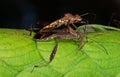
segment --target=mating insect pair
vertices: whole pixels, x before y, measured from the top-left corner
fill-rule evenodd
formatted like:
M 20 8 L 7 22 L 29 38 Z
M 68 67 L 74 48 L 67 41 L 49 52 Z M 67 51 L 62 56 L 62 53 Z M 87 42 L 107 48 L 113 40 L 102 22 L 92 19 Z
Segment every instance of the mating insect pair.
M 87 40 L 87 35 L 86 24 L 88 24 L 87 20 L 84 20 L 83 17 L 82 19 L 80 15 L 73 15 L 69 13 L 68 13 L 64 15 L 65 16 L 57 20 L 42 28 L 34 37 L 35 40 L 46 40 L 55 39 L 56 43 L 50 55 L 49 62 L 46 64 L 45 65 L 49 64 L 50 63 L 51 63 L 54 58 L 57 51 L 58 46 L 59 42 L 58 40 L 64 39 L 68 40 L 72 40 L 76 39 L 74 40 L 80 43 L 79 44 L 78 49 L 81 49 L 85 44 Z M 73 24 L 77 24 L 75 23 L 81 23 L 85 24 L 84 28 L 84 32 L 81 32 L 78 28 L 78 27 Z M 103 47 L 106 52 L 106 49 L 99 43 L 95 41 L 96 43 Z M 36 67 L 40 67 L 38 66 L 33 66 Z M 34 69 L 33 67 L 33 69 L 32 72 Z
M 76 23 L 80 23 L 87 24 L 87 21 L 82 19 L 81 16 L 77 15 L 73 15 L 69 13 L 67 13 L 64 15 L 65 16 L 57 20 L 42 28 L 34 37 L 35 39 L 40 40 L 47 40 L 54 39 L 56 40 L 56 44 L 53 49 L 51 54 L 50 57 L 49 63 L 53 60 L 57 51 L 58 44 L 58 40 L 63 39 L 70 40 L 77 39 L 75 40 L 79 41 L 79 45 L 78 48 L 81 49 L 85 43 L 84 43 L 83 39 L 86 38 L 86 27 L 85 25 L 84 32 L 83 34 L 80 30 L 77 30 L 77 26 L 73 25 Z

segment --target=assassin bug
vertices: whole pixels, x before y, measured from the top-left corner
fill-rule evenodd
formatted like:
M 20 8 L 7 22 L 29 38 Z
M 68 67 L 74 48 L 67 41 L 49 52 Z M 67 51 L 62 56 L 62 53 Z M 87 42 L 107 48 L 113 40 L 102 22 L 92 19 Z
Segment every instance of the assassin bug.
M 40 40 L 46 40 L 55 39 L 56 40 L 56 44 L 53 49 L 51 54 L 50 55 L 49 62 L 46 64 L 45 65 L 49 64 L 50 63 L 51 63 L 54 58 L 57 51 L 58 45 L 58 40 L 61 39 L 69 39 L 67 40 L 74 39 L 79 39 L 77 40 L 81 43 L 79 43 L 79 48 L 82 48 L 83 47 L 85 43 L 83 43 L 83 36 L 84 38 L 83 34 L 79 31 L 77 31 L 73 30 L 70 26 L 67 26 L 66 28 L 59 30 L 53 30 L 48 34 L 49 33 L 45 33 L 41 36 Z M 40 67 L 38 66 L 33 66 L 36 67 Z M 33 70 L 31 72 L 35 69 L 33 67 Z M 43 65 L 42 64 L 42 66 L 43 66 Z
M 83 24 L 82 18 L 78 15 L 73 15 L 69 13 L 65 14 L 64 17 L 61 17 L 63 18 L 57 20 L 42 28 L 34 37 L 36 39 L 40 40 L 44 40 L 57 39 L 55 40 L 64 39 L 75 39 L 79 40 L 79 48 L 82 48 L 83 44 L 84 46 L 83 39 L 86 35 L 86 27 L 85 25 L 85 29 L 84 33 L 85 32 L 84 34 L 78 30 L 77 31 L 77 27 L 73 24 L 75 23 L 82 22 Z M 58 41 L 56 41 L 56 44 L 52 51 L 52 54 L 51 52 L 49 63 L 53 60 L 54 57 L 57 50 L 58 44 L 57 45 Z M 66 26 L 62 29 L 56 29 L 58 28 L 62 26 L 62 25 Z M 70 25 L 72 24 L 73 26 L 76 30 L 74 30 Z M 87 21 L 85 21 L 83 22 L 87 24 Z
M 50 55 L 49 62 L 47 63 L 51 63 L 54 58 L 57 51 L 58 44 L 58 40 L 60 39 L 64 39 L 69 40 L 77 39 L 78 43 L 79 41 L 79 46 L 78 48 L 80 49 L 85 45 L 86 41 L 86 39 L 84 42 L 84 38 L 87 39 L 86 25 L 85 25 L 84 29 L 84 33 L 83 33 L 79 30 L 77 30 L 77 28 L 74 24 L 82 21 L 83 22 L 82 23 L 84 22 L 86 24 L 88 23 L 87 20 L 81 21 L 83 20 L 82 19 L 79 15 L 73 15 L 69 13 L 66 13 L 68 14 L 64 14 L 66 15 L 60 19 L 57 20 L 42 28 L 34 37 L 36 40 L 45 40 L 56 39 L 56 44 L 53 49 L 51 54 Z M 64 25 L 66 26 L 62 29 L 56 29 L 62 26 L 63 25 Z M 73 29 L 70 25 L 72 24 L 75 29 Z M 34 66 L 37 67 L 39 66 Z
M 94 17 L 94 21 L 95 23 L 96 15 L 97 14 L 91 13 L 86 13 L 81 15 L 75 14 L 77 15 L 74 15 L 70 13 L 66 13 L 62 18 L 58 19 L 55 21 L 47 25 L 41 29 L 38 27 L 39 28 L 34 28 L 31 26 L 30 30 L 29 28 L 30 34 L 31 36 L 32 32 L 32 31 L 37 30 L 37 33 L 42 35 L 47 33 L 50 34 L 48 33 L 52 31 L 52 30 L 62 26 L 62 25 L 67 26 L 70 24 L 72 24 L 75 29 L 77 29 L 77 27 L 73 24 L 75 23 L 79 23 L 79 22 L 83 24 L 87 23 L 89 22 L 81 17 L 87 15 L 92 14 Z M 39 25 L 38 23 L 37 25 Z M 38 32 L 38 30 L 39 30 L 39 31 Z M 40 39 L 40 38 L 39 37 L 39 39 Z
M 50 32 L 50 31 L 63 25 L 68 26 L 69 24 L 73 24 L 78 22 L 82 22 L 83 18 L 80 17 L 82 16 L 77 15 L 79 14 L 73 15 L 71 13 L 67 13 L 64 15 L 65 16 L 53 22 L 48 25 L 47 25 L 40 30 L 40 33 Z M 74 24 L 73 26 L 76 28 L 77 28 Z
M 78 15 L 77 13 L 76 15 L 72 15 L 71 13 L 67 13 L 64 15 L 65 16 L 49 24 L 50 24 L 45 26 L 45 27 L 42 28 L 35 36 L 35 38 L 40 39 L 44 38 L 44 37 L 46 37 L 56 32 L 55 31 L 58 31 L 56 29 L 60 27 L 63 25 L 65 26 L 68 27 L 69 32 L 71 32 L 72 35 L 72 32 L 75 32 L 75 31 L 73 31 L 74 29 L 69 25 L 72 24 L 75 29 L 77 29 L 77 27 L 74 25 L 74 23 L 79 23 L 80 21 L 81 23 L 87 24 L 88 22 L 87 20 L 84 20 L 83 18 L 81 18 L 81 16 Z M 89 14 L 89 13 L 84 14 L 82 16 Z M 86 31 L 86 25 L 85 28 L 84 28 L 85 30 L 84 31 Z M 69 26 L 69 27 L 68 26 Z M 71 28 L 70 28 L 71 27 Z M 59 29 L 58 29 L 59 30 Z M 71 31 L 70 31 L 71 30 Z M 39 36 L 40 35 L 40 36 Z

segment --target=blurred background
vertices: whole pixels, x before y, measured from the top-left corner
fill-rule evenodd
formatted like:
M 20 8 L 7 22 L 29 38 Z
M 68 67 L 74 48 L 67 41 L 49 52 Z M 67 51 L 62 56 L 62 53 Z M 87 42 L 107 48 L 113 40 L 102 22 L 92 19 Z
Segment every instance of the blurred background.
M 46 24 L 55 20 L 62 17 L 65 13 L 79 14 L 80 15 L 86 13 L 95 13 L 96 15 L 96 19 L 94 23 L 94 16 L 92 15 L 87 15 L 83 17 L 88 20 L 90 23 L 91 24 L 93 23 L 98 24 L 109 25 L 113 26 L 118 27 L 120 28 L 120 8 L 120 0 L 69 0 L 71 1 L 65 0 L 60 0 L 56 1 L 48 0 L 0 0 L 0 28 L 13 28 L 26 29 L 32 27 L 30 26 L 35 26 L 35 24 L 39 22 L 39 23 L 41 26 L 41 27 Z M 112 17 L 112 21 L 111 19 Z

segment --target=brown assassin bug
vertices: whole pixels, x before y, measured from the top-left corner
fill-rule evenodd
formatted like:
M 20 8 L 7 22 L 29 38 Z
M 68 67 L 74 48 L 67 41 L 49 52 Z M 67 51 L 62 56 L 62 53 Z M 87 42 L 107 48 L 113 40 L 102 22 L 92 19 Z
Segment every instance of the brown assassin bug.
M 61 17 L 63 18 L 57 20 L 42 28 L 34 37 L 36 40 L 45 40 L 56 39 L 56 45 L 54 47 L 50 56 L 50 59 L 48 63 L 50 63 L 54 58 L 57 50 L 58 44 L 58 40 L 61 39 L 78 39 L 80 43 L 79 44 L 79 48 L 82 48 L 83 44 L 84 46 L 83 39 L 86 35 L 86 33 L 84 34 L 78 30 L 75 30 L 69 25 L 72 24 L 75 29 L 77 29 L 77 28 L 74 24 L 74 23 L 81 22 L 82 20 L 82 18 L 78 15 L 73 15 L 69 13 L 68 13 L 63 16 L 65 17 Z M 63 26 L 61 25 L 65 25 L 66 26 L 62 29 L 55 29 L 57 28 Z M 87 21 L 83 22 L 87 24 Z M 86 31 L 86 26 L 85 29 Z M 36 65 L 35 67 L 37 67 Z
M 55 39 L 56 40 L 56 44 L 53 49 L 51 54 L 50 55 L 49 62 L 46 64 L 45 65 L 49 64 L 50 63 L 51 63 L 54 58 L 57 51 L 58 45 L 58 40 L 61 39 L 68 39 L 69 40 L 74 39 L 78 39 L 80 43 L 79 44 L 79 48 L 82 48 L 83 47 L 85 43 L 83 43 L 83 37 L 84 37 L 82 33 L 79 31 L 77 31 L 73 30 L 69 25 L 68 27 L 60 30 L 52 30 L 50 34 L 46 33 L 45 32 L 43 36 L 41 36 L 40 40 L 46 40 Z M 36 67 L 40 67 L 38 66 L 33 66 Z M 33 69 L 32 72 L 34 69 L 33 67 Z M 43 64 L 42 66 L 44 66 Z
M 63 25 L 68 26 L 69 24 L 73 24 L 78 22 L 82 22 L 83 18 L 80 17 L 82 16 L 77 15 L 79 14 L 73 15 L 71 13 L 67 13 L 64 15 L 65 16 L 47 25 L 40 30 L 40 33 L 50 32 L 50 31 Z M 72 25 L 76 28 L 78 28 L 74 26 L 76 25 Z
M 47 25 L 40 30 L 35 36 L 35 38 L 42 40 L 44 38 L 45 41 L 45 37 L 46 37 L 56 32 L 57 31 L 58 32 L 56 29 L 62 26 L 62 25 L 66 26 L 63 28 L 67 27 L 65 28 L 69 28 L 68 29 L 71 34 L 75 33 L 74 29 L 70 26 L 71 23 L 76 30 L 78 28 L 73 24 L 76 23 L 80 22 L 86 24 L 89 22 L 86 20 L 85 20 L 82 18 L 80 17 L 88 14 L 90 13 L 87 13 L 80 16 L 78 14 L 74 15 L 70 14 L 72 13 L 67 13 L 64 15 L 65 16 L 53 22 L 48 25 Z M 86 32 L 86 31 L 86 25 L 84 29 L 85 29 L 84 31 Z
M 68 24 L 72 24 L 76 30 L 78 28 L 73 24 L 75 23 L 79 23 L 77 22 L 83 23 L 83 24 L 87 22 L 88 21 L 84 19 L 81 17 L 87 15 L 91 14 L 95 17 L 94 20 L 95 23 L 96 15 L 97 14 L 91 13 L 86 13 L 81 15 L 75 14 L 77 15 L 73 15 L 70 13 L 66 13 L 62 18 L 55 20 L 57 21 L 52 22 L 41 29 L 38 28 L 40 27 L 37 27 L 33 28 L 32 25 L 30 29 L 28 29 L 30 32 L 30 36 L 32 33 L 32 31 L 36 30 L 40 30 L 36 33 L 40 34 L 44 34 L 48 33 L 48 35 L 50 31 L 51 33 L 51 30 L 55 29 L 63 25 L 66 26 L 68 26 Z M 38 23 L 37 25 L 39 25 Z M 40 39 L 40 38 L 39 37 L 39 39 Z
M 39 34 L 37 34 L 33 37 L 38 40 L 45 40 L 56 39 L 56 44 L 53 49 L 51 54 L 50 55 L 49 61 L 48 64 L 53 60 L 57 51 L 58 44 L 58 40 L 61 39 L 68 39 L 66 40 L 73 39 L 77 39 L 78 42 L 79 40 L 79 46 L 78 48 L 80 49 L 84 46 L 86 41 L 84 41 L 84 38 L 87 39 L 86 35 L 87 35 L 86 29 L 86 25 L 85 25 L 84 32 L 83 34 L 80 30 L 77 30 L 77 27 L 73 24 L 76 23 L 81 22 L 81 20 L 83 24 L 82 18 L 78 15 L 73 15 L 69 13 L 66 13 L 68 14 L 64 14 L 66 15 L 60 19 L 57 20 L 42 28 L 38 33 Z M 67 26 L 66 27 L 62 29 L 55 29 L 61 26 L 63 25 Z M 72 24 L 74 26 L 75 30 L 69 25 Z M 84 23 L 86 24 L 88 23 L 87 20 L 84 20 Z M 35 66 L 33 67 L 37 67 L 39 66 Z

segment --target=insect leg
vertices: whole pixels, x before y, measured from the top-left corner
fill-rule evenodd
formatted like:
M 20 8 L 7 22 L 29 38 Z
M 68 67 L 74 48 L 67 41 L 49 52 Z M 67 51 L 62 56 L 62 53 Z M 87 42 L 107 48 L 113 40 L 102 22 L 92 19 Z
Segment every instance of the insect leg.
M 73 22 L 72 24 L 75 29 L 77 29 L 77 27 Z
M 39 30 L 39 28 L 35 28 L 32 26 L 31 25 L 29 29 L 26 30 L 30 31 L 30 34 L 28 35 L 32 36 L 32 32 L 36 31 L 34 30 Z
M 93 41 L 102 47 L 106 54 L 108 55 L 110 53 L 108 53 L 106 48 L 100 43 L 94 40 L 89 38 L 89 39 Z
M 82 47 L 85 47 L 83 46 L 87 43 L 86 38 L 87 40 L 86 36 L 84 40 L 84 38 L 81 34 L 79 38 L 78 37 L 79 44 L 78 49 L 82 49 Z
M 77 29 L 77 31 L 78 33 L 77 33 L 79 37 L 79 47 L 78 48 L 81 49 L 85 45 L 86 42 L 89 41 L 87 40 L 87 24 L 88 24 L 88 21 L 87 20 L 82 21 L 82 23 L 85 23 L 85 26 L 84 26 L 84 33 L 82 35 L 81 33 L 80 30 Z M 80 22 L 81 22 L 81 21 Z
M 53 49 L 51 54 L 50 57 L 49 63 L 53 60 L 57 51 L 58 45 L 58 41 L 56 39 L 56 44 Z
M 46 62 L 46 60 L 44 59 L 39 51 L 37 43 L 37 40 L 33 40 L 35 41 L 35 45 L 38 53 L 40 57 L 41 58 Z M 45 63 L 46 64 L 38 65 L 33 66 L 32 71 L 31 69 L 31 74 L 34 70 L 34 69 L 39 67 L 39 68 L 43 66 L 45 66 L 49 63 Z
M 108 26 L 110 26 L 114 16 L 115 16 L 115 12 L 114 14 L 113 12 L 108 23 Z
M 26 29 L 31 32 L 30 33 L 29 35 L 31 36 L 33 31 L 33 26 L 31 24 L 30 28 Z

